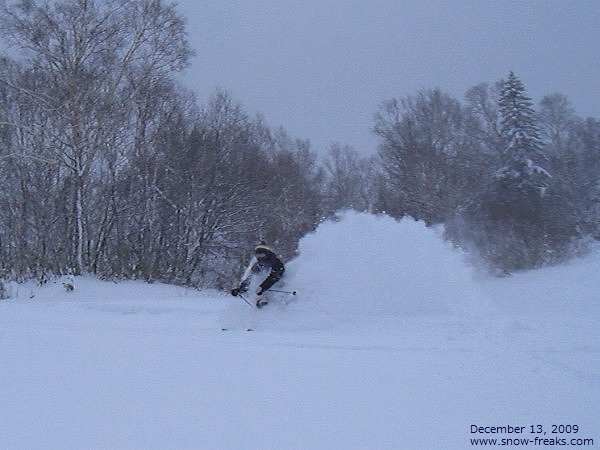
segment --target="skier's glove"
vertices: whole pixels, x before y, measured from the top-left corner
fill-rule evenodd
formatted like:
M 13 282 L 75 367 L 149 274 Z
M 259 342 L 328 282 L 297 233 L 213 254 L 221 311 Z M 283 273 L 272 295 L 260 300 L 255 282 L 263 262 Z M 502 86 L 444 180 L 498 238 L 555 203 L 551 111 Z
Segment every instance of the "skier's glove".
M 231 290 L 231 295 L 234 296 L 238 296 L 240 292 L 240 289 L 239 288 L 235 288 Z
M 266 291 L 261 287 L 260 286 L 257 292 L 257 295 L 260 296 Z

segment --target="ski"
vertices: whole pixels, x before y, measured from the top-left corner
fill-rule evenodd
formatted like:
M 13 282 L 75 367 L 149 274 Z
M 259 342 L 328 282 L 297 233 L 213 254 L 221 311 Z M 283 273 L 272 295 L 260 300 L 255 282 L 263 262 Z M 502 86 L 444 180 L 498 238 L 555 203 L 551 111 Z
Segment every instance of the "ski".
M 283 290 L 275 289 L 271 289 L 268 291 L 273 292 L 282 293 L 295 296 L 296 294 L 297 296 L 297 291 L 295 290 Z

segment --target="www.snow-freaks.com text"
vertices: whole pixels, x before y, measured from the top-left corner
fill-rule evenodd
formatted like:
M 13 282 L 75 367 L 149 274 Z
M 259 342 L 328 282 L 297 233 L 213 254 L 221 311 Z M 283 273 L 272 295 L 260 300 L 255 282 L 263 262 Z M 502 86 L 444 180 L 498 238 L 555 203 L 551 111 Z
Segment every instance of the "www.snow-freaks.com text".
M 540 424 L 520 426 L 522 425 L 507 425 L 485 426 L 475 424 L 471 424 L 470 429 L 470 446 L 538 446 L 542 447 L 547 446 L 583 446 L 590 447 L 594 446 L 594 439 L 580 436 L 581 428 L 575 424 L 553 424 L 548 427 Z

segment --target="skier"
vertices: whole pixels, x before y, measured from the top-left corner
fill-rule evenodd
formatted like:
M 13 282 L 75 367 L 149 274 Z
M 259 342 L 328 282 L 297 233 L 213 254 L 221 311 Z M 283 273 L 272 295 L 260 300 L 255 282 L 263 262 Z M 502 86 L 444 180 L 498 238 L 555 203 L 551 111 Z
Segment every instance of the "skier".
M 246 270 L 238 287 L 231 290 L 233 296 L 248 292 L 249 288 L 253 285 L 260 282 L 256 290 L 256 294 L 260 296 L 275 284 L 282 276 L 285 270 L 284 265 L 271 248 L 262 240 L 255 248 L 255 254 Z M 256 302 L 257 309 L 269 303 L 266 300 L 259 298 Z

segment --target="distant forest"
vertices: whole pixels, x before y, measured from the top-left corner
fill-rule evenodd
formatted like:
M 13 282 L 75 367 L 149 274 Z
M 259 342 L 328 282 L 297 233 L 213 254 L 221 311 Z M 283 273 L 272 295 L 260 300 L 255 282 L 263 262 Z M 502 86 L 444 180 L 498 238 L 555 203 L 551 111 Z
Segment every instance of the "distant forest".
M 260 116 L 251 115 L 224 91 L 218 91 L 203 105 L 176 80 L 176 74 L 187 67 L 193 52 L 186 38 L 185 23 L 174 6 L 153 0 L 0 1 L 0 37 L 19 57 L 0 56 L 0 280 L 22 280 L 54 275 L 90 273 L 109 279 L 134 278 L 217 288 L 231 285 L 257 241 L 266 240 L 287 260 L 294 256 L 299 239 L 340 210 L 349 208 L 399 218 L 410 216 L 431 226 L 443 224 L 447 239 L 498 274 L 562 262 L 600 238 L 600 120 L 578 117 L 564 94 L 548 94 L 535 106 L 517 75 L 510 71 L 498 82 L 473 86 L 460 101 L 434 87 L 403 98 L 384 101 L 374 114 L 373 131 L 378 138 L 378 154 L 368 157 L 349 146 L 333 143 L 327 155 L 316 155 L 308 141 L 289 136 L 283 128 L 270 128 Z

